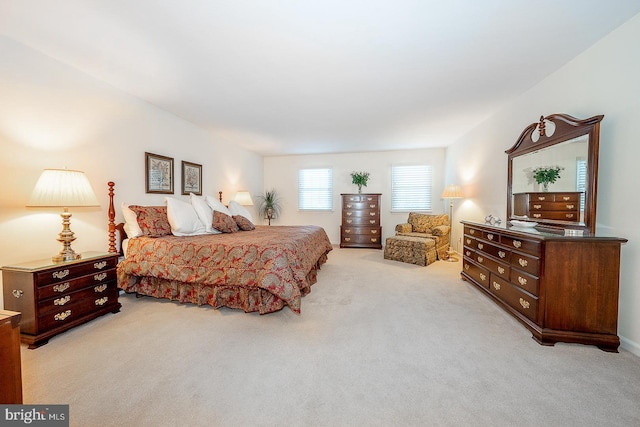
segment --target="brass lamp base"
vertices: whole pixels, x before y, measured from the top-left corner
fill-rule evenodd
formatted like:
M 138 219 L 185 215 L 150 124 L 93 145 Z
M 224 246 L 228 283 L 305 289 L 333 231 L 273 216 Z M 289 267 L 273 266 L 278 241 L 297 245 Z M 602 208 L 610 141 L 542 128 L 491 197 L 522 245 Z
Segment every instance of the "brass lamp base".
M 62 229 L 57 240 L 63 244 L 63 248 L 60 253 L 52 257 L 52 261 L 55 263 L 63 262 L 81 259 L 81 255 L 76 253 L 71 247 L 71 244 L 75 239 L 74 233 L 70 229 L 70 221 L 71 213 L 68 212 L 68 208 L 64 208 L 64 212 L 61 213 L 63 229 Z
M 456 262 L 460 260 L 455 256 L 456 254 L 456 252 L 451 249 L 451 247 L 448 248 L 446 259 L 445 257 L 444 261 L 452 262 Z

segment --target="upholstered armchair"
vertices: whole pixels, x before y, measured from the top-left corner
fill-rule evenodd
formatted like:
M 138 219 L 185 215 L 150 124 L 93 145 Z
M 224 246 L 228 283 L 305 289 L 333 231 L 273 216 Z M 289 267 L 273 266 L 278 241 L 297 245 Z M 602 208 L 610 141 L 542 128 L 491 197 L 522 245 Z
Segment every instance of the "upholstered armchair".
M 451 227 L 449 218 L 447 214 L 436 215 L 412 212 L 408 216 L 407 223 L 398 224 L 395 229 L 397 236 L 408 236 L 426 238 L 434 240 L 438 259 L 446 259 L 449 246 L 449 239 Z

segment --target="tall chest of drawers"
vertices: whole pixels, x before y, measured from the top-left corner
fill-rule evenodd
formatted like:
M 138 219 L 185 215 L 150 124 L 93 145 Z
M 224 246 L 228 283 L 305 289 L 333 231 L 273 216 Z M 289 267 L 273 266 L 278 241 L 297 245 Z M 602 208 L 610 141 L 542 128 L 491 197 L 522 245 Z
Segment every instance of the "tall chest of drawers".
M 525 215 L 532 219 L 546 219 L 576 222 L 580 222 L 580 206 L 582 193 L 578 192 L 529 192 L 525 193 L 514 193 L 514 214 L 521 216 Z
M 118 301 L 118 291 L 116 281 L 116 266 L 118 258 L 116 254 L 90 252 L 82 255 L 82 259 L 63 263 L 52 263 L 50 259 L 42 260 L 2 267 L 4 305 L 6 309 L 22 313 L 21 331 L 22 341 L 28 343 L 30 348 L 35 348 L 47 343 L 50 338 L 65 331 L 109 312 L 117 313 L 122 305 Z
M 462 278 L 476 286 L 527 327 L 532 333 L 535 340 L 544 345 L 552 345 L 558 342 L 567 342 L 594 345 L 606 351 L 617 351 L 620 341 L 617 333 L 620 253 L 621 245 L 627 239 L 608 237 L 584 236 L 569 236 L 532 230 L 527 232 L 508 226 L 497 226 L 464 222 Z
M 380 219 L 380 206 L 381 194 L 341 194 L 342 198 L 342 220 L 340 242 L 340 248 L 371 248 L 382 249 L 382 229 Z

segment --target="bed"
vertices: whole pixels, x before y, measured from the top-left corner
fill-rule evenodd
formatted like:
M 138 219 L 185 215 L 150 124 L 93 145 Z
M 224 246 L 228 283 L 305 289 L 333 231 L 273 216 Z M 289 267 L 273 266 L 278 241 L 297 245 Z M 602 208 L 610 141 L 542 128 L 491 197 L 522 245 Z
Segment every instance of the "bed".
M 287 306 L 295 313 L 300 313 L 302 296 L 308 294 L 317 279 L 318 270 L 327 260 L 332 246 L 324 229 L 317 226 L 264 226 L 251 224 L 253 229 L 213 234 L 206 232 L 195 235 L 177 236 L 172 233 L 159 236 L 142 235 L 126 240 L 126 255 L 119 263 L 117 269 L 118 287 L 126 292 L 200 305 L 209 305 L 215 308 L 225 307 L 263 314 L 278 311 Z M 123 225 L 114 223 L 115 211 L 113 204 L 113 183 L 109 183 L 110 187 L 109 224 L 109 252 L 116 252 L 116 229 L 121 237 L 125 237 Z M 167 204 L 176 202 L 167 197 Z

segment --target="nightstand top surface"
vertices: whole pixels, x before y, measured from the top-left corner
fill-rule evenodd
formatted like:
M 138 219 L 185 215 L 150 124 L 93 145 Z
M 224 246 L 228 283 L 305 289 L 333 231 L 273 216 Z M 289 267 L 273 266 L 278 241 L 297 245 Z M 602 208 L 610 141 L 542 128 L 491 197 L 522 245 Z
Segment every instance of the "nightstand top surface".
M 117 256 L 117 253 L 97 252 L 83 252 L 80 259 L 64 262 L 53 262 L 51 258 L 30 261 L 1 267 L 1 269 L 6 270 L 34 271 L 73 265 L 79 263 L 111 256 Z

